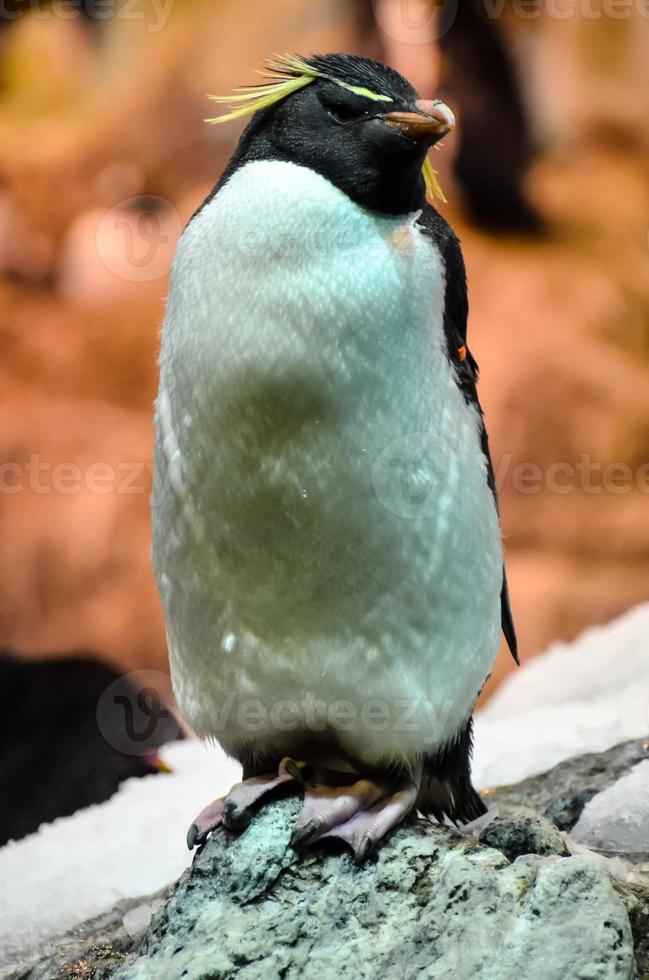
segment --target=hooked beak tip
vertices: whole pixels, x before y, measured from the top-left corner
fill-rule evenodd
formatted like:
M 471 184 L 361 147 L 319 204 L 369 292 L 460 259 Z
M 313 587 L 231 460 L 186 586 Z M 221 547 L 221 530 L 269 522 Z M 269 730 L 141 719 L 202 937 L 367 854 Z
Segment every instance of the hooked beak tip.
M 418 110 L 426 116 L 436 120 L 445 131 L 444 135 L 454 129 L 456 124 L 456 119 L 454 114 L 450 107 L 440 100 L 418 100 L 416 104 Z
M 455 126 L 456 122 L 454 114 L 450 108 L 439 100 L 419 100 L 415 103 L 418 112 L 389 112 L 383 118 L 384 123 L 394 129 L 413 140 L 431 145 L 449 133 Z

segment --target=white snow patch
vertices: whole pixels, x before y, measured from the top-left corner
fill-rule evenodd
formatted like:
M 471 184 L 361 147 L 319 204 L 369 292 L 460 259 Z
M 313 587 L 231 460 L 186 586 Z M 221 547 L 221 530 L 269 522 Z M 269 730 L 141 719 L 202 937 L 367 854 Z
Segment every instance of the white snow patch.
M 613 686 L 608 697 L 589 702 L 570 701 L 500 718 L 494 718 L 481 711 L 476 715 L 473 778 L 478 789 L 499 785 L 507 785 L 543 772 L 572 757 L 591 752 L 602 752 L 629 739 L 642 738 L 649 732 L 646 707 L 648 699 L 646 691 L 636 691 L 634 698 L 621 696 Z
M 31 836 L 0 849 L 0 967 L 22 951 L 35 949 L 46 939 L 64 932 L 86 919 L 107 910 L 121 900 L 155 892 L 175 880 L 192 860 L 184 840 L 191 820 L 211 800 L 223 794 L 240 778 L 240 767 L 217 748 L 208 748 L 194 741 L 169 744 L 161 754 L 174 773 L 127 780 L 110 800 L 44 826 Z
M 644 701 L 645 727 L 649 725 L 649 602 L 634 608 L 609 624 L 588 629 L 571 643 L 556 642 L 545 653 L 535 658 L 522 669 L 511 674 L 494 695 L 481 713 L 484 718 L 502 718 L 545 706 L 577 701 L 593 702 L 602 700 L 620 703 L 634 690 L 639 690 Z
M 475 734 L 474 781 L 479 788 L 511 783 L 548 770 L 560 762 L 583 753 L 604 751 L 626 740 L 643 737 L 649 733 L 649 604 L 642 604 L 608 625 L 589 629 L 572 643 L 557 643 L 521 669 L 512 673 L 485 707 L 476 716 Z

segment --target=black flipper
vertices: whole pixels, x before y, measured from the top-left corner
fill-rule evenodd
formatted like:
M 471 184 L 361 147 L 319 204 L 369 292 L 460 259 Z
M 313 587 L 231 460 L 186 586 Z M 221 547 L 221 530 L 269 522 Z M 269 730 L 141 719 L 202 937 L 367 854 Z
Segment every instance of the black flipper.
M 477 392 L 478 366 L 467 346 L 468 300 L 465 266 L 459 240 L 449 225 L 434 208 L 427 203 L 417 223 L 421 230 L 433 239 L 444 258 L 446 269 L 446 282 L 444 328 L 450 361 L 455 365 L 457 381 L 467 403 L 474 405 L 478 412 L 481 423 L 481 443 L 487 466 L 487 481 L 493 495 L 498 510 L 498 501 L 494 473 L 483 414 Z M 505 568 L 503 563 L 503 579 L 501 591 L 501 620 L 503 633 L 515 662 L 519 663 L 517 642 L 511 609 Z
M 451 743 L 447 744 L 434 755 L 426 757 L 424 761 L 423 775 L 417 807 L 423 813 L 441 822 L 446 816 L 454 823 L 467 823 L 486 813 L 487 809 L 471 782 L 470 770 L 472 746 L 472 717 Z

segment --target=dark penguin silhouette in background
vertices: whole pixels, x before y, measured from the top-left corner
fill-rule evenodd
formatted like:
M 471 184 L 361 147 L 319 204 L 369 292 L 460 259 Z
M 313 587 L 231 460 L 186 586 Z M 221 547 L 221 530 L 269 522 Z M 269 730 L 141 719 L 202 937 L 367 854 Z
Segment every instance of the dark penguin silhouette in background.
M 435 33 L 442 62 L 442 75 L 438 88 L 445 99 L 454 106 L 461 121 L 453 169 L 464 196 L 468 215 L 475 224 L 494 233 L 535 233 L 543 230 L 543 220 L 527 196 L 524 185 L 527 172 L 534 157 L 534 143 L 528 109 L 523 98 L 521 82 L 507 33 L 502 23 L 503 7 L 498 10 L 499 16 L 490 16 L 490 5 L 482 0 L 448 0 L 439 5 Z M 375 57 L 385 61 L 384 40 L 374 14 L 374 0 L 356 0 L 359 43 Z M 425 57 L 426 45 L 416 48 L 418 57 Z
M 0 657 L 0 846 L 36 831 L 40 825 L 109 799 L 124 780 L 165 770 L 156 751 L 160 745 L 178 737 L 178 726 L 172 716 L 151 702 L 151 692 L 140 691 L 108 665 L 89 656 L 37 659 L 20 658 L 4 651 Z

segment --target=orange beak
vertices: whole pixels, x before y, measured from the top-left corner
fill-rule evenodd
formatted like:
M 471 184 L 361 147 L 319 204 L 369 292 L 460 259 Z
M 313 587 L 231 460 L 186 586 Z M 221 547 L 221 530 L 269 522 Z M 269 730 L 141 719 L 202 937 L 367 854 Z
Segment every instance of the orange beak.
M 449 133 L 455 127 L 455 117 L 451 109 L 439 100 L 419 100 L 416 104 L 418 112 L 389 112 L 382 117 L 385 124 L 413 140 L 431 145 Z

